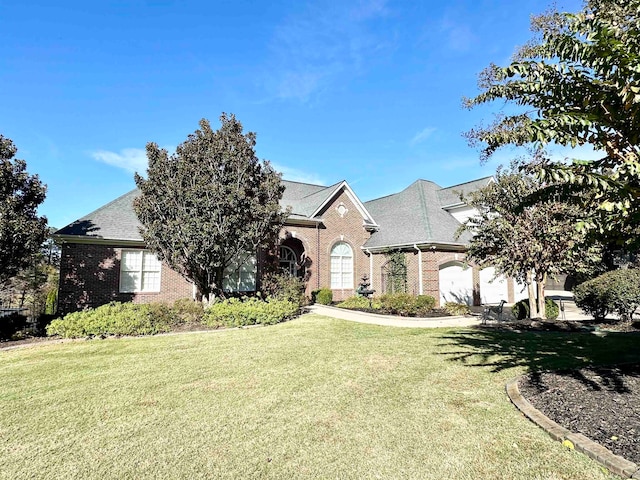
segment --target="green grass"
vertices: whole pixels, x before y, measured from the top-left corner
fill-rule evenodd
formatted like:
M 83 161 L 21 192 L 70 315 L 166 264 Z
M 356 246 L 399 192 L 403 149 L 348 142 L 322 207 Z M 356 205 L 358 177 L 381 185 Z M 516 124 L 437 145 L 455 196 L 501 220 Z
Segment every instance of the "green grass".
M 446 329 L 402 329 L 371 326 L 310 315 L 272 327 L 142 338 L 111 339 L 48 345 L 0 352 L 0 479 L 119 478 L 328 478 L 505 479 L 590 479 L 609 478 L 595 462 L 576 452 L 567 450 L 526 419 L 511 405 L 503 389 L 507 379 L 531 369 L 571 367 L 591 363 L 637 360 L 639 337 L 619 335 L 538 334 Z

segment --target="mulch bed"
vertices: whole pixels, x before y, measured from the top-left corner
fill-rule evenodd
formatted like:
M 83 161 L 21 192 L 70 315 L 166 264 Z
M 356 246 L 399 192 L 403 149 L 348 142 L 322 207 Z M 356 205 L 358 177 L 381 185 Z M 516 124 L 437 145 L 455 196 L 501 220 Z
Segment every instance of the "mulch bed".
M 538 331 L 561 332 L 607 331 L 618 332 L 640 332 L 640 321 L 636 320 L 625 322 L 617 320 L 606 320 L 602 321 L 590 320 L 572 321 L 550 320 L 514 320 L 503 322 L 487 323 L 480 328 L 495 328 L 514 331 Z
M 523 396 L 536 408 L 557 423 L 573 432 L 581 433 L 620 456 L 628 460 L 640 465 L 640 363 L 610 368 L 585 368 L 578 370 L 528 374 L 520 379 L 519 388 Z

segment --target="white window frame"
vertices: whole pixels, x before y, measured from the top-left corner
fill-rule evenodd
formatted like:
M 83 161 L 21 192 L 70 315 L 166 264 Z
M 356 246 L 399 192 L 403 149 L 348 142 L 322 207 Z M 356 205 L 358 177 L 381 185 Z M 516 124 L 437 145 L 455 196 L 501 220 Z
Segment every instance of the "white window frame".
M 353 248 L 347 242 L 341 241 L 334 244 L 330 253 L 330 288 L 335 290 L 354 289 L 354 257 Z M 345 245 L 350 250 L 348 255 L 337 253 L 337 248 Z M 345 280 L 345 276 L 348 275 L 346 282 Z M 344 267 L 348 265 L 348 270 Z
M 119 293 L 159 293 L 161 289 L 162 266 L 156 255 L 150 251 L 145 249 L 123 249 L 121 252 L 119 286 Z M 125 255 L 140 255 L 139 269 L 134 270 L 126 270 Z M 158 274 L 157 288 L 143 288 L 148 282 L 144 282 L 144 276 L 151 273 Z M 137 276 L 134 281 L 134 285 L 133 289 L 124 288 L 126 283 L 122 280 L 126 275 L 136 272 Z M 153 263 L 157 264 L 157 268 L 149 265 L 153 262 L 148 260 L 154 260 Z

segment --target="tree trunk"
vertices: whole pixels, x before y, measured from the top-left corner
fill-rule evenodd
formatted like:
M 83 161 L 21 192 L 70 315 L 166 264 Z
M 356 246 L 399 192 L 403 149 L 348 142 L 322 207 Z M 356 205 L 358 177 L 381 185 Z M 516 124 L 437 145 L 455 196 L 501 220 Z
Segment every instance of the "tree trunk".
M 536 293 L 533 284 L 533 278 L 534 276 L 532 271 L 527 272 L 526 279 L 527 288 L 528 292 L 529 310 L 529 318 L 535 318 L 537 312 L 536 303 Z
M 538 296 L 537 300 L 538 308 L 538 317 L 542 319 L 546 319 L 545 291 L 545 286 L 547 278 L 547 274 L 545 273 L 541 275 L 537 275 L 537 292 Z

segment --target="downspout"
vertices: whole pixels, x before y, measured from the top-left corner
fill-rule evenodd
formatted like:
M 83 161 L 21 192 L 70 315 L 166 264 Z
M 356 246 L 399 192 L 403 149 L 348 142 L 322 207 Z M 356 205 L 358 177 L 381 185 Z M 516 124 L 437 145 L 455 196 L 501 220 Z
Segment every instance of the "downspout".
M 369 256 L 369 271 L 370 289 L 374 290 L 373 279 L 373 256 L 370 250 L 366 249 L 365 250 L 364 249 L 365 253 Z
M 423 272 L 422 255 L 422 251 L 418 248 L 417 244 L 414 244 L 414 248 L 418 251 L 418 258 L 419 268 L 418 272 L 419 288 L 419 295 L 423 295 Z
M 316 289 L 320 289 L 320 239 L 319 222 L 316 222 L 317 239 L 316 252 L 316 285 Z

